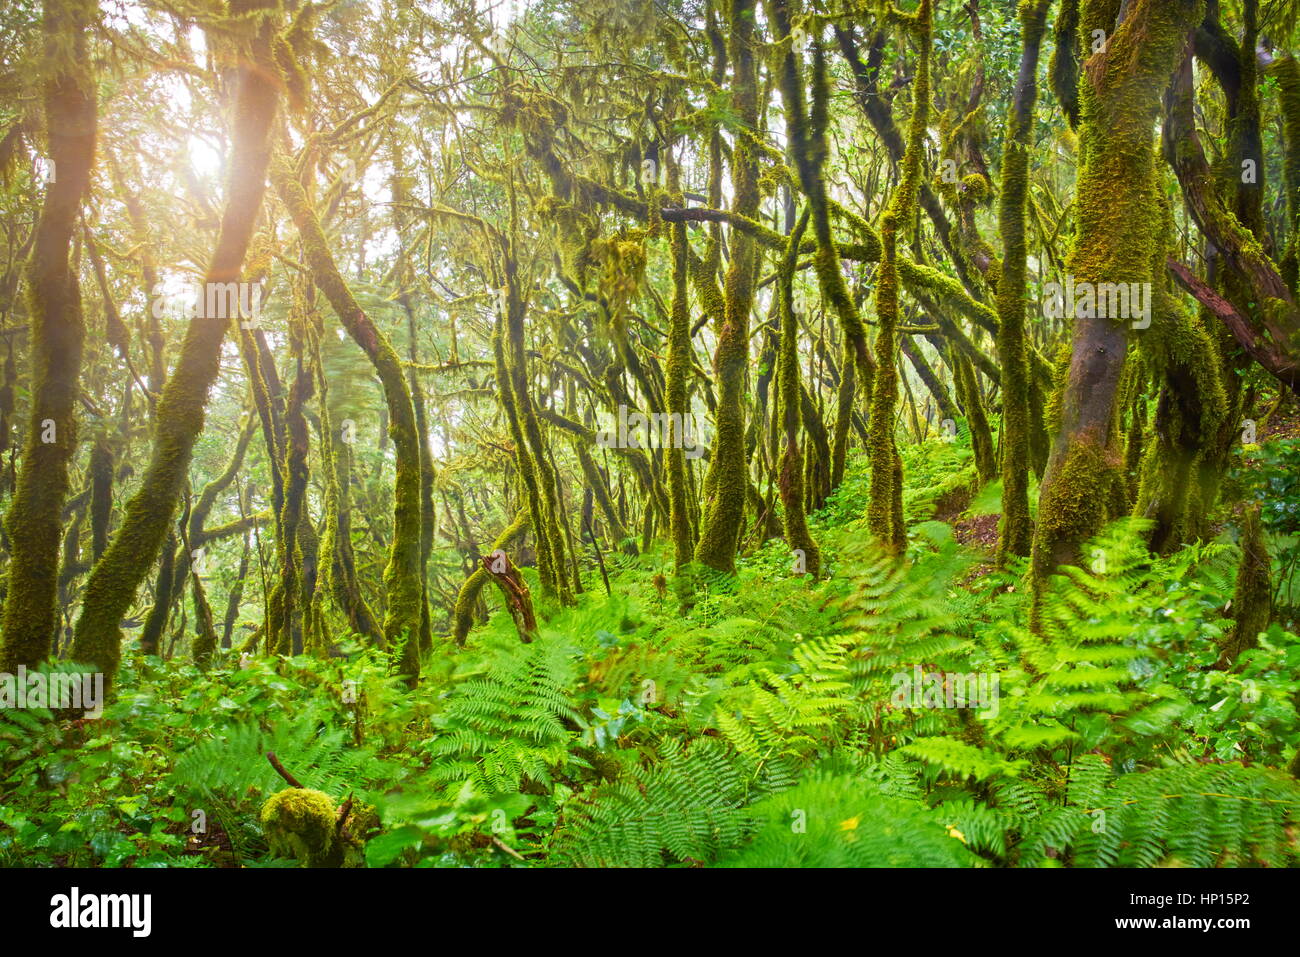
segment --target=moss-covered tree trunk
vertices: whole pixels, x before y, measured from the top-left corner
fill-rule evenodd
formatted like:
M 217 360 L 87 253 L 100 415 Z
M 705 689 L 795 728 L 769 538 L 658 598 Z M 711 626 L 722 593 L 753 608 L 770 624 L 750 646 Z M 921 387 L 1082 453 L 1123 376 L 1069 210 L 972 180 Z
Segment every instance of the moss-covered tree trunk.
M 458 593 L 453 610 L 453 620 L 452 635 L 457 644 L 463 644 L 469 632 L 473 618 L 473 609 L 483 587 L 492 576 L 489 570 L 492 565 L 485 566 L 480 562 L 464 583 Z M 510 525 L 504 530 L 492 544 L 492 549 L 486 557 L 490 562 L 494 553 L 505 548 L 519 535 L 529 527 L 529 510 L 521 510 Z
M 251 532 L 244 531 L 240 560 L 237 573 L 228 595 L 227 603 L 223 619 L 219 646 L 225 651 L 231 648 L 234 628 L 242 601 L 246 578 L 250 571 L 251 545 Z
M 728 573 L 734 571 L 736 550 L 743 519 L 747 483 L 745 451 L 744 396 L 749 354 L 749 314 L 753 303 L 757 256 L 755 239 L 740 230 L 731 231 L 731 257 L 726 276 L 724 312 L 714 356 L 717 396 L 714 443 L 706 487 L 707 498 L 694 559 L 711 568 Z M 758 81 L 753 45 L 755 0 L 733 0 L 730 11 L 729 57 L 733 68 L 732 101 L 741 125 L 732 151 L 733 211 L 752 219 L 758 211 L 760 196 L 758 177 Z
M 313 396 L 315 383 L 305 356 L 308 318 L 307 294 L 298 279 L 290 294 L 288 339 L 291 365 L 290 390 L 285 413 L 286 438 L 283 461 L 272 466 L 282 471 L 284 493 L 277 538 L 277 556 L 280 572 L 278 617 L 270 622 L 271 628 L 266 648 L 277 654 L 287 655 L 301 651 L 304 608 L 299 601 L 304 576 L 301 534 L 307 521 L 305 512 L 309 471 L 310 440 L 305 411 L 306 404 Z
M 878 324 L 875 377 L 872 386 L 871 420 L 867 440 L 871 485 L 867 518 L 869 530 L 881 543 L 896 551 L 907 542 L 901 507 L 901 459 L 895 438 L 895 417 L 898 399 L 897 330 L 899 319 L 899 294 L 897 241 L 899 229 L 910 229 L 919 188 L 921 158 L 930 103 L 930 83 L 931 9 L 929 0 L 922 0 L 909 24 L 916 36 L 918 51 L 912 109 L 900 179 L 881 224 L 882 255 L 876 282 L 875 301 Z
M 1188 212 L 1204 237 L 1213 270 L 1213 286 L 1197 279 L 1176 259 L 1167 263 L 1181 285 L 1195 296 L 1223 325 L 1239 347 L 1293 393 L 1300 394 L 1300 304 L 1280 265 L 1269 255 L 1270 237 L 1265 233 L 1261 204 L 1263 165 L 1259 141 L 1259 108 L 1255 91 L 1254 44 L 1241 51 L 1218 27 L 1218 47 L 1207 53 L 1202 48 L 1204 30 L 1197 30 L 1197 53 L 1206 55 L 1228 99 L 1227 156 L 1233 160 L 1212 168 L 1200 144 L 1194 93 L 1189 82 L 1181 82 L 1170 97 L 1165 129 L 1169 161 L 1178 177 Z M 1247 42 L 1256 34 L 1251 19 L 1255 4 L 1245 3 Z M 1240 163 L 1255 161 L 1255 177 L 1246 177 Z M 1283 88 L 1284 104 L 1296 105 Z
M 360 589 L 352 543 L 352 510 L 351 506 L 352 458 L 351 445 L 336 434 L 331 435 L 330 451 L 334 481 L 337 491 L 336 505 L 334 509 L 336 527 L 333 531 L 333 548 L 323 551 L 323 558 L 330 558 L 330 573 L 325 582 L 331 586 L 334 599 L 347 617 L 349 625 L 355 633 L 383 643 L 383 631 Z
M 813 263 L 822 295 L 834 311 L 842 328 L 843 346 L 831 467 L 831 487 L 837 487 L 843 479 L 851 421 L 858 395 L 857 382 L 872 383 L 877 370 L 868 346 L 865 326 L 844 279 L 839 254 L 833 239 L 824 168 L 828 156 L 827 137 L 830 92 L 825 53 L 820 43 L 814 44 L 811 112 L 804 116 L 804 79 L 792 26 L 789 0 L 771 0 L 768 10 L 777 39 L 791 45 L 781 58 L 780 76 L 791 154 L 800 179 L 800 187 L 809 200 L 816 246 Z M 870 402 L 870 389 L 862 389 Z
M 1107 42 L 1085 61 L 1079 86 L 1080 118 L 1080 154 L 1076 204 L 1077 234 L 1067 267 L 1076 283 L 1150 283 L 1152 255 L 1160 225 L 1153 135 L 1161 97 L 1179 61 L 1190 31 L 1205 13 L 1202 0 L 1137 0 L 1123 5 L 1123 19 L 1116 23 L 1119 5 L 1111 0 L 1085 0 L 1081 7 L 1081 36 L 1092 37 L 1095 30 L 1103 31 Z M 1116 438 L 1118 387 L 1125 361 L 1131 320 L 1083 314 L 1074 318 L 1071 357 L 1058 400 L 1059 425 L 1042 487 L 1033 550 L 1034 580 L 1038 585 L 1060 564 L 1076 562 L 1081 543 L 1098 532 L 1108 515 L 1110 485 L 1123 462 Z
M 1031 428 L 1030 373 L 1025 339 L 1026 274 L 1025 212 L 1028 199 L 1029 160 L 1037 95 L 1037 75 L 1040 50 L 1051 0 L 1032 0 L 1020 6 L 1022 49 L 1018 75 L 1007 120 L 1000 204 L 1000 225 L 1003 253 L 997 290 L 998 326 L 997 343 L 1001 370 L 1002 424 L 1000 437 L 1002 493 L 997 560 L 1002 563 L 1012 556 L 1029 556 L 1033 542 L 1028 497 Z
M 525 336 L 525 316 L 528 308 L 523 295 L 512 234 L 508 239 L 503 236 L 504 290 L 503 344 L 508 386 L 523 445 L 518 454 L 530 461 L 536 485 L 528 492 L 537 496 L 537 520 L 543 523 L 543 528 L 533 528 L 540 548 L 548 548 L 553 592 L 565 604 L 572 603 L 572 590 L 566 575 L 567 556 L 562 528 L 559 501 L 561 493 L 556 470 L 551 465 L 549 451 L 529 388 Z
M 410 290 L 414 280 L 406 246 L 407 217 L 401 208 L 410 201 L 410 177 L 405 170 L 400 150 L 395 144 L 392 153 L 395 171 L 392 178 L 394 227 L 398 230 L 401 262 L 398 278 L 402 288 L 397 297 L 407 318 L 408 356 L 412 364 L 408 380 L 415 416 L 419 445 L 421 472 L 421 546 L 420 569 L 422 590 L 420 644 L 421 651 L 430 650 L 432 643 L 432 632 L 428 598 L 428 565 L 432 553 L 437 523 L 433 497 L 435 472 L 429 437 L 426 403 L 415 365 L 419 360 L 416 313 Z
M 50 655 L 58 628 L 57 589 L 62 508 L 70 485 L 69 466 L 77 446 L 76 406 L 85 331 L 79 284 L 70 261 L 71 243 L 94 159 L 97 118 L 96 94 L 86 38 L 96 7 L 85 0 L 46 0 L 41 26 L 44 39 L 43 95 L 52 177 L 44 199 L 27 270 L 32 375 L 30 385 L 30 422 L 13 499 L 5 516 L 11 553 L 3 612 L 3 645 L 0 649 L 0 672 L 14 672 L 18 665 L 33 665 Z
M 196 317 L 189 322 L 176 367 L 164 386 L 157 410 L 154 444 L 150 464 L 118 530 L 103 557 L 92 569 L 74 634 L 72 658 L 96 664 L 111 681 L 120 659 L 120 621 L 167 535 L 176 504 L 185 485 L 195 440 L 202 429 L 208 393 L 220 370 L 221 348 L 230 320 L 225 317 Z M 259 0 L 239 0 L 230 4 L 231 14 L 241 16 L 268 10 L 264 19 L 245 20 L 253 31 L 239 72 L 239 84 L 234 106 L 234 128 L 226 202 L 213 255 L 205 276 L 205 284 L 238 282 L 263 198 L 270 155 L 270 131 L 277 107 L 279 83 L 270 53 L 275 4 Z
M 111 445 L 106 437 L 101 435 L 96 440 L 91 452 L 90 464 L 91 480 L 91 497 L 92 561 L 97 561 L 106 549 L 108 544 L 113 501 L 114 457 Z
M 926 358 L 912 336 L 906 334 L 900 338 L 900 350 L 908 359 L 914 370 L 933 398 L 937 407 L 940 419 L 952 419 L 954 423 L 960 412 L 948 389 L 932 365 Z
M 497 388 L 515 449 L 515 463 L 519 472 L 521 489 L 529 515 L 529 521 L 534 533 L 539 579 L 546 594 L 553 597 L 557 592 L 557 576 L 562 576 L 562 568 L 558 566 L 550 542 L 550 527 L 543 513 L 544 500 L 539 485 L 537 471 L 524 434 L 513 385 L 506 358 L 505 315 L 498 315 L 492 340 Z
M 162 637 L 172 608 L 178 581 L 183 584 L 183 576 L 188 564 L 182 555 L 181 573 L 177 574 L 177 548 L 176 537 L 173 531 L 168 536 L 163 548 L 154 593 L 154 601 L 147 615 L 140 635 L 139 648 L 141 654 L 149 656 L 160 654 Z
M 680 433 L 690 414 L 688 402 L 687 382 L 692 360 L 688 292 L 689 248 L 685 223 L 676 223 L 671 226 L 671 244 L 673 255 L 673 296 L 670 309 L 666 382 L 666 406 L 671 427 Z M 681 435 L 675 434 L 665 450 L 670 510 L 670 531 L 673 542 L 675 567 L 679 570 L 691 560 L 694 542 L 688 503 L 686 458 Z
M 1221 661 L 1227 666 L 1233 665 L 1243 651 L 1257 647 L 1259 633 L 1267 628 L 1272 617 L 1272 591 L 1271 562 L 1260 518 L 1260 507 L 1256 504 L 1245 507 L 1243 515 L 1240 541 L 1241 555 L 1234 591 L 1231 612 L 1236 623 L 1223 641 Z
M 953 373 L 955 392 L 963 410 L 970 437 L 976 470 L 976 484 L 981 487 L 995 478 L 998 470 L 992 433 L 985 408 L 977 373 L 969 358 L 957 348 L 949 346 L 948 357 Z
M 223 472 L 206 485 L 190 511 L 185 539 L 187 552 L 195 561 L 190 563 L 197 630 L 191 651 L 196 664 L 205 669 L 216 649 L 218 639 L 211 610 L 206 598 L 199 572 L 204 563 L 196 560 L 204 553 L 200 551 L 205 522 L 218 497 L 232 484 L 242 468 L 247 449 L 256 428 L 256 420 L 250 417 L 243 427 L 231 458 Z M 245 536 L 245 546 L 241 563 L 241 571 L 234 587 L 237 591 L 242 588 L 242 577 L 248 567 L 247 536 Z
M 338 269 L 316 215 L 301 185 L 286 167 L 277 167 L 273 174 L 274 183 L 298 231 L 315 286 L 323 293 L 345 328 L 373 364 L 382 385 L 389 422 L 388 433 L 394 443 L 396 463 L 394 498 L 394 533 L 384 577 L 387 603 L 384 625 L 385 641 L 398 657 L 398 670 L 410 683 L 419 679 L 419 640 L 423 594 L 420 572 L 421 509 L 419 440 L 412 401 L 400 359 L 388 339 L 356 301 Z
M 1191 513 L 1196 491 L 1206 492 L 1207 497 L 1196 504 L 1204 514 L 1214 505 L 1218 482 L 1212 483 L 1216 493 L 1205 490 L 1206 471 L 1221 475 L 1224 466 L 1215 453 L 1220 448 L 1225 461 L 1229 445 L 1218 440 L 1225 427 L 1232 432 L 1235 422 L 1228 419 L 1229 397 L 1224 385 L 1224 360 L 1209 330 L 1185 309 L 1174 293 L 1164 267 L 1166 244 L 1157 244 L 1153 265 L 1151 328 L 1141 334 L 1140 342 L 1151 369 L 1162 379 L 1154 419 L 1154 434 L 1143 452 L 1140 483 L 1133 508 L 1136 514 L 1153 520 L 1147 539 L 1150 549 L 1163 555 L 1200 536 L 1209 519 Z M 1168 208 L 1163 209 L 1162 235 L 1174 236 L 1174 220 Z
M 803 479 L 804 462 L 799 440 L 802 417 L 797 342 L 799 330 L 793 307 L 793 277 L 797 263 L 797 254 L 808 216 L 806 211 L 792 232 L 778 275 L 779 331 L 780 341 L 777 361 L 778 421 L 784 440 L 778 483 L 783 507 L 783 522 L 786 541 L 799 561 L 795 566 L 797 572 L 806 572 L 816 579 L 821 573 L 821 553 L 809 530 L 805 511 Z
M 637 555 L 637 549 L 623 520 L 615 507 L 610 494 L 609 483 L 590 453 L 584 439 L 578 438 L 574 443 L 574 450 L 587 483 L 588 490 L 604 516 L 608 526 L 609 533 L 614 542 L 628 554 Z M 691 533 L 690 516 L 688 511 L 685 516 L 687 523 L 687 546 L 684 561 L 689 561 L 691 554 L 689 546 Z M 683 503 L 689 504 L 686 499 L 684 488 Z M 683 468 L 683 481 L 686 472 Z
M 1283 121 L 1285 146 L 1283 179 L 1286 186 L 1288 241 L 1280 267 L 1284 278 L 1294 294 L 1300 298 L 1300 63 L 1293 54 L 1277 59 L 1269 68 L 1269 75 L 1276 80 Z

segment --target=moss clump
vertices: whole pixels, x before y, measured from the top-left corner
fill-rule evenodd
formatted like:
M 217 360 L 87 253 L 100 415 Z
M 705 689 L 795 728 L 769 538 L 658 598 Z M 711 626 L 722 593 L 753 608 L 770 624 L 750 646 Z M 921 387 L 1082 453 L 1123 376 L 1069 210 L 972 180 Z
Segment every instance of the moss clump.
M 987 179 L 981 173 L 972 173 L 963 178 L 961 186 L 961 192 L 964 199 L 975 204 L 984 204 L 990 197 L 990 187 Z
M 263 806 L 259 818 L 272 852 L 277 856 L 293 858 L 306 868 L 334 868 L 360 865 L 361 842 L 339 825 L 337 812 L 332 798 L 320 791 L 302 788 L 287 788 L 270 797 Z

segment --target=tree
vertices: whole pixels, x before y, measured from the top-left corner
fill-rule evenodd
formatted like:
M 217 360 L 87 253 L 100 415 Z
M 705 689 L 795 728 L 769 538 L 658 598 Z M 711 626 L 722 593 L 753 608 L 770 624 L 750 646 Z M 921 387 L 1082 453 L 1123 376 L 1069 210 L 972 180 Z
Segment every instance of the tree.
M 11 544 L 3 614 L 3 645 L 0 649 L 0 671 L 13 672 L 20 665 L 33 666 L 51 655 L 57 631 L 56 599 L 62 513 L 70 482 L 69 470 L 78 439 L 76 412 L 85 330 L 79 281 L 70 264 L 71 246 L 94 161 L 97 121 L 95 78 L 89 61 L 87 38 L 93 12 L 87 0 L 48 0 L 43 7 L 42 30 L 44 43 L 43 96 L 49 153 L 49 181 L 27 268 L 32 372 L 30 423 L 16 486 L 5 520 Z

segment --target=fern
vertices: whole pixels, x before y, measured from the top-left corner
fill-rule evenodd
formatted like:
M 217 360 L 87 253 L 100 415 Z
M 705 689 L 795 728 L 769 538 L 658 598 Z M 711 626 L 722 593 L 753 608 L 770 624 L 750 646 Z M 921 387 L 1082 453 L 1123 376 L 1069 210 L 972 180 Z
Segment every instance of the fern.
M 953 631 L 954 613 L 948 595 L 952 580 L 969 564 L 952 543 L 926 556 L 913 565 L 901 564 L 892 556 L 876 548 L 859 546 L 849 554 L 862 562 L 854 575 L 854 591 L 844 603 L 845 623 L 853 632 L 857 651 L 853 657 L 851 672 L 855 690 L 874 690 L 873 681 L 910 668 L 915 664 L 965 661 L 970 648 L 969 637 Z
M 975 867 L 983 862 L 968 847 L 969 838 L 959 829 L 956 818 L 913 801 L 888 796 L 876 789 L 869 780 L 854 776 L 815 774 L 795 788 L 763 800 L 751 808 L 759 829 L 751 844 L 721 861 L 723 867 Z
M 531 644 L 507 649 L 494 658 L 481 678 L 464 681 L 454 689 L 443 713 L 434 719 L 441 730 L 426 744 L 433 759 L 428 775 L 431 782 L 444 785 L 447 794 L 455 794 L 467 780 L 485 794 L 518 791 L 525 780 L 542 783 L 549 782 L 552 768 L 565 762 L 575 735 L 578 714 L 571 705 L 568 689 L 572 681 L 572 657 L 567 646 L 558 639 L 546 637 Z
M 1005 759 L 995 752 L 978 748 L 952 737 L 925 737 L 899 749 L 900 753 L 918 758 L 960 778 L 969 778 L 980 781 L 1002 776 L 1015 776 L 1027 767 L 1028 761 Z
M 831 733 L 837 715 L 848 703 L 844 693 L 848 688 L 846 663 L 847 639 L 808 639 L 796 647 L 793 654 L 794 673 L 786 676 L 765 670 L 762 681 L 751 681 L 724 706 L 718 709 L 714 719 L 724 736 L 740 754 L 755 761 L 759 767 L 773 759 L 801 756 L 816 750 Z
M 1300 810 L 1300 783 L 1278 771 L 1233 764 L 1172 766 L 1110 778 L 1107 766 L 1094 755 L 1075 766 L 1069 804 L 1042 815 L 1027 831 L 1021 849 L 1023 865 L 1070 854 L 1076 866 L 1154 867 L 1174 863 L 1197 867 L 1230 866 L 1294 866 L 1299 851 L 1291 834 Z
M 209 795 L 241 797 L 251 789 L 263 797 L 287 785 L 266 759 L 266 752 L 274 752 L 282 762 L 304 785 L 336 796 L 352 791 L 364 792 L 371 784 L 392 776 L 393 769 L 368 749 L 353 747 L 349 730 L 322 727 L 311 716 L 273 722 L 267 728 L 251 720 L 223 727 L 180 754 L 171 773 L 172 786 Z
M 723 748 L 706 738 L 687 748 L 671 738 L 663 743 L 661 759 L 648 767 L 631 769 L 618 782 L 593 788 L 581 801 L 571 804 L 551 846 L 556 864 L 587 867 L 653 867 L 669 862 L 708 863 L 723 851 L 741 844 L 752 828 L 743 806 L 747 789 L 742 768 Z
M 1006 621 L 985 633 L 984 646 L 991 660 L 1001 664 L 1002 712 L 988 724 L 990 731 L 1011 753 L 1054 752 L 1068 762 L 1073 753 L 1104 747 L 1123 761 L 1149 757 L 1159 742 L 1174 732 L 1190 706 L 1184 695 L 1168 683 L 1143 681 L 1159 651 L 1148 634 L 1148 621 L 1175 613 L 1162 590 L 1162 572 L 1156 568 L 1140 537 L 1147 524 L 1136 519 L 1115 522 L 1082 549 L 1089 568 L 1066 567 L 1043 592 L 1037 630 Z

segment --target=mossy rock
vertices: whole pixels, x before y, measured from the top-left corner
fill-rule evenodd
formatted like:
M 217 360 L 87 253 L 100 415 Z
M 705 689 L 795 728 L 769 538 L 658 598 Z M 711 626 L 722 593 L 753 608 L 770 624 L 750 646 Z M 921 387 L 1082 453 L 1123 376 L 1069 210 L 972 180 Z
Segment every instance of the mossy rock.
M 313 789 L 287 788 L 270 797 L 263 806 L 259 818 L 273 855 L 297 859 L 302 867 L 329 868 L 362 866 L 363 844 L 346 829 L 340 831 L 337 825 L 338 813 L 333 800 L 322 792 Z

